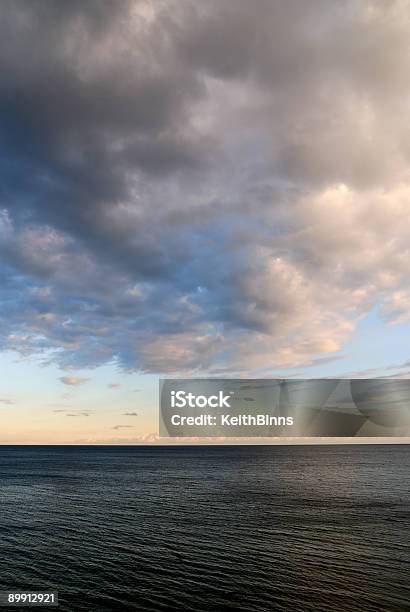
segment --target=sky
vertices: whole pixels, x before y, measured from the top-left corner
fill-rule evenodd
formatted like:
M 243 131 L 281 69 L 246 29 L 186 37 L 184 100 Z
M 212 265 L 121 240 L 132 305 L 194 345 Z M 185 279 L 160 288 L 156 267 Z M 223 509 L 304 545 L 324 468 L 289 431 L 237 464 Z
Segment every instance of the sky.
M 3 0 L 0 33 L 0 443 L 148 442 L 157 440 L 158 378 L 199 376 L 240 377 L 407 376 L 410 372 L 410 170 L 409 75 L 410 67 L 410 2 L 406 0 L 210 0 L 205 3 L 186 0 L 74 0 L 70 2 Z

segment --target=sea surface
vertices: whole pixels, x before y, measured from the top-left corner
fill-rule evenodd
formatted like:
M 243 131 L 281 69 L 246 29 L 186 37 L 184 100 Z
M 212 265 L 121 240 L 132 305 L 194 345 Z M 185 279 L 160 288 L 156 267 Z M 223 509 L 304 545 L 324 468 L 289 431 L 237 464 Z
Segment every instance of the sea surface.
M 373 446 L 95 447 L 0 447 L 0 590 L 59 591 L 59 611 L 146 610 L 227 610 L 304 612 L 315 611 L 410 611 L 410 446 Z

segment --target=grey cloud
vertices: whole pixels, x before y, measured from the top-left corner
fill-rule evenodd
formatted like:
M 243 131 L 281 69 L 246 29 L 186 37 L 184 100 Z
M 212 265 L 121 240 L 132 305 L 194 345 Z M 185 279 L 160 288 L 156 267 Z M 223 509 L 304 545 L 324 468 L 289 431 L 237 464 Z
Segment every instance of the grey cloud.
M 0 115 L 2 187 L 0 193 L 0 347 L 27 355 L 38 353 L 66 368 L 91 367 L 114 361 L 123 369 L 157 372 L 242 371 L 317 364 L 332 358 L 352 332 L 359 317 L 377 303 L 385 319 L 399 321 L 410 316 L 408 221 L 410 131 L 406 123 L 410 40 L 409 3 L 347 0 L 324 3 L 320 0 L 173 2 L 51 2 L 4 1 L 0 31 Z

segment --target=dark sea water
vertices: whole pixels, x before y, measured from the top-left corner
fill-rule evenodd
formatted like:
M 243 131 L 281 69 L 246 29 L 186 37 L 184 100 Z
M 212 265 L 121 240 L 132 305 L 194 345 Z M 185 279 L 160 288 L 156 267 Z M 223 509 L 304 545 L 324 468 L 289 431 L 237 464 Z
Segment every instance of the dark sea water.
M 227 447 L 0 447 L 0 590 L 59 590 L 60 610 L 166 610 L 333 611 L 410 611 L 410 446 Z

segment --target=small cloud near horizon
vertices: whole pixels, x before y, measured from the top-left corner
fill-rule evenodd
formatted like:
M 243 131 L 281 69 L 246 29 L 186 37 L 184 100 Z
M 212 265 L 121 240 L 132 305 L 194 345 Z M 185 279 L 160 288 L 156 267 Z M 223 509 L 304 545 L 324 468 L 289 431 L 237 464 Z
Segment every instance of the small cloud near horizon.
M 70 376 L 64 376 L 59 378 L 60 381 L 64 384 L 70 386 L 76 386 L 81 385 L 85 383 L 89 380 L 89 378 L 85 378 L 73 375 L 68 375 Z
M 1 398 L 0 400 L 0 404 L 9 405 L 15 405 L 16 403 L 15 401 L 7 398 Z
M 116 425 L 112 427 L 113 430 L 117 430 L 125 428 L 131 428 L 134 426 L 130 425 Z
M 106 386 L 111 389 L 116 389 L 120 388 L 121 385 L 118 383 L 111 383 Z
M 138 416 L 138 413 L 136 412 L 128 412 L 124 413 L 124 416 Z

